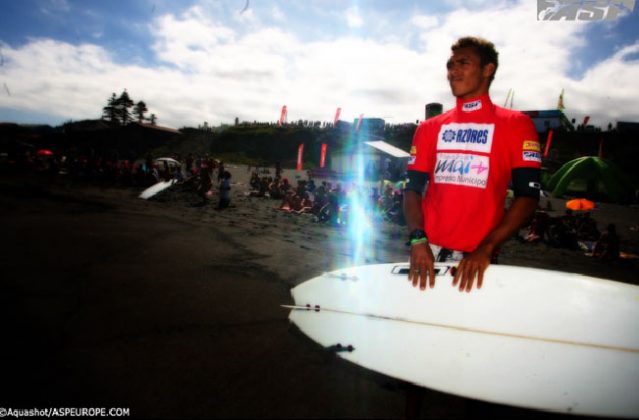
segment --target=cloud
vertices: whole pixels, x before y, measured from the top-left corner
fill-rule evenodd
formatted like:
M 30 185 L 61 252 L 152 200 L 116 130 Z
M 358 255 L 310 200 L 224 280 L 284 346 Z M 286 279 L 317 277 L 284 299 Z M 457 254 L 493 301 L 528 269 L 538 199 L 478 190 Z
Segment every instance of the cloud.
M 271 15 L 272 19 L 278 22 L 283 22 L 287 19 L 285 15 L 282 11 L 277 5 L 273 5 L 271 9 Z
M 636 55 L 639 51 L 639 42 L 626 46 L 609 58 L 601 62 L 586 72 L 581 80 L 568 81 L 565 96 L 566 105 L 574 109 L 574 116 L 594 115 L 598 119 L 595 123 L 605 126 L 609 122 L 618 120 L 627 121 L 637 121 L 636 103 L 639 92 L 637 87 L 636 76 L 639 72 L 639 60 Z
M 364 23 L 357 6 L 354 6 L 347 9 L 345 13 L 345 18 L 349 27 L 353 28 L 357 28 L 362 27 Z
M 421 15 L 415 15 L 410 18 L 410 23 L 421 30 L 427 30 L 437 26 L 439 22 L 437 16 Z
M 636 81 L 638 44 L 627 46 L 586 71 L 580 80 L 569 77 L 572 53 L 584 48 L 585 25 L 537 21 L 535 5 L 528 2 L 513 5 L 509 2 L 497 6 L 471 10 L 461 9 L 434 17 L 417 13 L 405 27 L 420 43 L 415 47 L 389 36 L 384 40 L 342 34 L 308 42 L 288 28 L 265 24 L 284 11 L 269 6 L 262 16 L 256 7 L 245 26 L 233 19 L 221 21 L 218 9 L 207 13 L 198 5 L 183 12 L 156 15 L 150 27 L 153 53 L 160 66 L 120 64 L 106 48 L 95 44 L 74 45 L 49 39 L 34 39 L 19 47 L 1 46 L 5 64 L 0 68 L 0 81 L 11 88 L 11 96 L 0 94 L 0 107 L 38 112 L 47 111 L 64 119 L 98 118 L 111 92 L 118 94 L 126 88 L 134 100 L 144 100 L 159 123 L 174 127 L 196 126 L 207 120 L 211 124 L 232 123 L 235 117 L 248 121 L 276 121 L 282 105 L 287 104 L 290 122 L 300 119 L 331 121 L 337 106 L 342 107 L 342 119 L 351 121 L 362 113 L 370 117 L 383 117 L 395 124 L 423 119 L 425 103 L 440 102 L 448 109 L 454 102 L 446 81 L 445 63 L 450 53 L 450 46 L 460 35 L 477 34 L 492 40 L 500 51 L 500 64 L 492 90 L 493 101 L 502 106 L 509 88 L 515 90 L 515 109 L 550 109 L 556 106 L 558 95 L 564 87 L 568 116 L 591 115 L 593 123 L 604 124 L 617 119 L 638 120 L 634 104 L 639 93 Z

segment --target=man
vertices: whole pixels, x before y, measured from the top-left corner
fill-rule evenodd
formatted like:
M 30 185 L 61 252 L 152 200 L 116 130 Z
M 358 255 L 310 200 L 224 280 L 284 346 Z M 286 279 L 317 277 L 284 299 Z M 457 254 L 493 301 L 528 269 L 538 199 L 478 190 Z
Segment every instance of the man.
M 492 43 L 479 38 L 466 37 L 458 40 L 451 48 L 452 54 L 447 63 L 449 85 L 456 100 L 456 108 L 421 123 L 415 132 L 408 168 L 408 182 L 404 198 L 404 211 L 410 235 L 411 248 L 409 281 L 423 290 L 435 286 L 434 261 L 459 261 L 453 283 L 462 291 L 470 292 L 477 278 L 477 289 L 482 286 L 484 273 L 501 244 L 511 236 L 533 215 L 539 199 L 540 185 L 540 145 L 532 121 L 522 113 L 495 106 L 487 94 L 498 65 L 498 55 Z M 505 198 L 510 180 L 516 195 L 508 211 L 504 213 Z M 421 197 L 428 181 L 426 196 Z

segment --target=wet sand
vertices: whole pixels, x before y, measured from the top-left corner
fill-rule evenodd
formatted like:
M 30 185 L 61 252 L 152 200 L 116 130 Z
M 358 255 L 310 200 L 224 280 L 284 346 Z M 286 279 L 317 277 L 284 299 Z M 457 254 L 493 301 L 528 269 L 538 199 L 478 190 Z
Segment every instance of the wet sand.
M 292 304 L 289 289 L 303 281 L 345 264 L 353 254 L 344 230 L 316 223 L 310 215 L 292 215 L 272 210 L 279 201 L 246 197 L 248 174 L 245 167 L 232 166 L 232 208 L 215 211 L 216 197 L 206 206 L 199 206 L 197 196 L 175 188 L 150 201 L 138 199 L 139 190 L 74 185 L 60 179 L 53 182 L 35 177 L 0 177 L 0 204 L 4 244 L 1 256 L 0 302 L 4 352 L 2 372 L 9 389 L 0 396 L 0 407 L 129 407 L 134 417 L 340 417 L 401 418 L 406 406 L 406 384 L 343 361 L 325 351 L 290 325 L 280 304 Z M 583 256 L 580 252 L 554 249 L 542 244 L 525 244 L 512 240 L 503 247 L 501 263 L 577 272 L 622 281 L 637 282 L 637 261 L 627 260 L 607 265 Z M 486 415 L 532 417 L 541 413 L 483 403 L 427 390 L 419 416 L 443 418 Z M 369 256 L 369 263 L 406 261 L 405 232 L 400 226 L 383 224 Z M 605 204 L 593 216 L 600 227 L 614 220 L 625 246 L 633 248 L 639 241 L 634 227 L 639 219 L 639 209 Z M 562 201 L 552 199 L 554 208 L 561 209 Z M 294 170 L 285 174 L 294 181 Z

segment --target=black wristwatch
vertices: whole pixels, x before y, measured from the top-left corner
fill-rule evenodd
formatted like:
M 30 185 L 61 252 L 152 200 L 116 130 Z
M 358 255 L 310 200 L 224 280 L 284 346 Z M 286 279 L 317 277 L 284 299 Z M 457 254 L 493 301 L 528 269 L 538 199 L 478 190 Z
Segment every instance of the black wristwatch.
M 409 239 L 406 245 L 409 246 L 413 245 L 417 243 L 421 243 L 428 242 L 428 238 L 425 231 L 422 229 L 416 229 L 412 231 L 411 231 L 409 235 Z

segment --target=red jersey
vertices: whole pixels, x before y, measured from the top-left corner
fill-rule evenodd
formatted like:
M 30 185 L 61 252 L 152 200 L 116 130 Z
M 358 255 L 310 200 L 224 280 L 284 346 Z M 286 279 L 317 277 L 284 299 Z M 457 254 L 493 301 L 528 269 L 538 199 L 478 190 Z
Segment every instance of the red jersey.
M 428 173 L 430 181 L 422 206 L 424 217 L 424 229 L 432 243 L 454 250 L 472 252 L 480 243 L 500 222 L 504 214 L 505 199 L 513 168 L 539 168 L 541 164 L 540 144 L 533 124 L 529 117 L 520 112 L 502 108 L 493 104 L 488 95 L 470 100 L 458 100 L 454 109 L 421 123 L 415 132 L 408 169 Z

